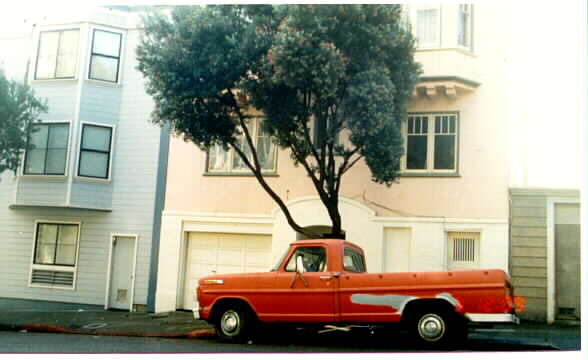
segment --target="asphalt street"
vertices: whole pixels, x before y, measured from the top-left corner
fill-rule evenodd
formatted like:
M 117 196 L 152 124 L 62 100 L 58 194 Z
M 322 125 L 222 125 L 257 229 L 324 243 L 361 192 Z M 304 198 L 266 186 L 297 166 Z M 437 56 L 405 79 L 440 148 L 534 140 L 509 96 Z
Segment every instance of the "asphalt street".
M 45 333 L 11 332 L 0 332 L 0 353 L 103 353 L 120 353 L 124 354 L 137 353 L 309 353 L 335 353 L 339 352 L 350 353 L 366 352 L 381 353 L 418 353 L 424 351 L 407 346 L 402 337 L 396 338 L 366 334 L 355 335 L 345 334 L 335 334 L 324 336 L 300 333 L 296 334 L 289 333 L 281 334 L 277 332 L 249 343 L 241 344 L 224 343 L 215 339 L 202 340 L 198 339 L 178 339 L 80 335 Z M 468 352 L 537 351 L 561 354 L 567 353 L 547 347 L 492 339 L 490 334 L 476 334 L 473 338 L 451 352 Z

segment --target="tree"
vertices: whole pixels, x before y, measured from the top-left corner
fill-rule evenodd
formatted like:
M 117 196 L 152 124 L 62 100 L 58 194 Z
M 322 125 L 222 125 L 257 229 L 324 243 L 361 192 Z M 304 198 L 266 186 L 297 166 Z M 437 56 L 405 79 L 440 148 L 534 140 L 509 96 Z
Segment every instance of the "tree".
M 8 80 L 2 70 L 0 70 L 0 174 L 8 169 L 14 171 L 19 167 L 22 154 L 26 146 L 28 136 L 33 130 L 34 124 L 39 118 L 40 114 L 47 111 L 47 106 L 45 102 L 37 98 L 31 88 L 25 84 L 19 83 L 13 80 Z
M 280 147 L 289 150 L 294 163 L 305 168 L 331 219 L 333 234 L 342 234 L 342 227 L 338 201 L 343 176 L 360 160 L 364 160 L 371 171 L 372 181 L 390 186 L 398 176 L 400 158 L 403 152 L 400 124 L 406 110 L 406 104 L 420 73 L 420 67 L 414 60 L 414 39 L 402 20 L 400 5 L 233 5 L 201 7 L 176 7 L 170 16 L 157 15 L 145 18 L 145 34 L 137 50 L 138 68 L 147 79 L 146 88 L 157 104 L 151 118 L 156 123 L 170 123 L 177 134 L 194 143 L 205 151 L 216 145 L 232 148 L 283 212 L 289 224 L 295 231 L 312 236 L 307 230 L 297 224 L 283 201 L 266 182 L 248 125 L 252 108 L 264 113 L 263 127 Z

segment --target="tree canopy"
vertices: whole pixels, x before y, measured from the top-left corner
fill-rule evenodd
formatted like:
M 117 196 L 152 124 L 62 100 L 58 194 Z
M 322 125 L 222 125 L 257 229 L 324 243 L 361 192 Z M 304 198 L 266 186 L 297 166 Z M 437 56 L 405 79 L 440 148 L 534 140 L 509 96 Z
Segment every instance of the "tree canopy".
M 401 121 L 406 111 L 406 104 L 420 74 L 420 67 L 414 60 L 414 38 L 404 22 L 400 5 L 223 5 L 203 7 L 179 6 L 168 16 L 161 14 L 145 18 L 145 33 L 137 52 L 140 70 L 147 80 L 146 90 L 154 99 L 156 105 L 152 115 L 153 122 L 171 124 L 176 133 L 207 151 L 214 145 L 233 149 L 279 206 L 293 230 L 312 236 L 296 223 L 282 200 L 265 181 L 261 164 L 248 126 L 253 108 L 263 113 L 263 128 L 281 149 L 288 149 L 295 164 L 305 169 L 330 216 L 334 235 L 342 232 L 338 201 L 343 175 L 362 159 L 370 169 L 372 181 L 390 186 L 398 176 L 402 153 Z
M 39 118 L 40 114 L 47 111 L 46 103 L 36 97 L 32 89 L 28 86 L 6 78 L 4 72 L 0 69 L 0 174 L 6 170 L 16 171 L 20 164 L 22 154 L 26 146 L 28 136 L 33 129 L 35 123 Z

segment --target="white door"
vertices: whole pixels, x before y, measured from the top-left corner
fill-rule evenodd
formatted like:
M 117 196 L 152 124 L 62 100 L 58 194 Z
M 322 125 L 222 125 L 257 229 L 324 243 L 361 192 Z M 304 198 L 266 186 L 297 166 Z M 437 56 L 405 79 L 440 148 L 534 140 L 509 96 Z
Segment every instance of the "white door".
M 193 310 L 195 302 L 196 287 L 199 279 L 204 276 L 215 273 L 220 274 L 269 271 L 271 267 L 271 235 L 240 234 L 204 233 L 193 232 L 188 234 L 188 241 L 186 257 L 186 266 L 185 270 L 182 309 Z
M 411 241 L 412 234 L 410 228 L 387 228 L 385 231 L 385 237 L 384 272 L 406 272 L 410 271 Z
M 109 308 L 131 310 L 131 304 L 133 277 L 133 267 L 134 263 L 133 258 L 135 242 L 135 237 L 128 237 L 117 236 L 113 237 L 112 252 L 111 270 L 109 292 Z
M 557 317 L 561 319 L 580 319 L 581 309 L 581 265 L 580 206 L 577 204 L 555 204 L 555 235 L 556 291 Z

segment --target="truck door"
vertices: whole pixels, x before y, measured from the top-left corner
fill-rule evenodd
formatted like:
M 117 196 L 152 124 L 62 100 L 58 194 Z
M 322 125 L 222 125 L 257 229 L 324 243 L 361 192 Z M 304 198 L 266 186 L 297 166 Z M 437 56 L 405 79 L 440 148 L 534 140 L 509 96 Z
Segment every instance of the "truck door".
M 335 320 L 335 289 L 338 280 L 334 273 L 327 271 L 327 248 L 318 245 L 298 247 L 286 261 L 286 266 L 276 275 L 276 288 L 278 292 L 275 297 L 277 305 L 274 309 L 280 314 L 275 318 L 280 321 L 305 322 L 330 322 Z M 302 258 L 298 262 L 304 266 L 304 271 L 300 273 L 296 271 L 297 261 L 298 257 Z

